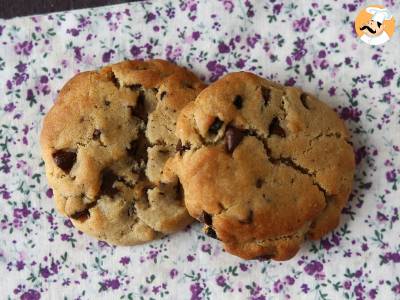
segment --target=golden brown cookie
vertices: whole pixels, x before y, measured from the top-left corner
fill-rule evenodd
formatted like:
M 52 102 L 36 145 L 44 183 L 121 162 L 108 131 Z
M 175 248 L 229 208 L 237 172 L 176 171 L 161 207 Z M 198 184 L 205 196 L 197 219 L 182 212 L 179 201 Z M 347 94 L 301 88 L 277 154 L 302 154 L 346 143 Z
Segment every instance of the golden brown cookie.
M 183 187 L 186 206 L 190 214 L 205 224 L 205 230 L 208 235 L 221 241 L 228 252 L 246 259 L 266 256 L 278 260 L 285 260 L 294 256 L 305 238 L 318 239 L 338 225 L 341 211 L 345 205 L 351 191 L 355 165 L 353 152 L 346 127 L 334 111 L 322 102 L 296 88 L 282 86 L 249 73 L 240 72 L 227 75 L 202 91 L 194 102 L 190 102 L 183 110 L 178 120 L 177 131 L 180 141 L 178 147 L 179 155 L 167 162 L 169 171 L 164 174 L 166 180 L 174 181 L 177 174 Z
M 152 240 L 161 236 L 181 229 L 193 221 L 184 207 L 180 183 L 176 182 L 167 184 L 162 182 L 161 178 L 166 160 L 175 153 L 177 138 L 175 134 L 176 119 L 180 110 L 189 102 L 194 100 L 204 85 L 195 75 L 183 68 L 162 60 L 127 61 L 105 67 L 98 71 L 86 72 L 77 75 L 66 84 L 61 91 L 56 102 L 45 118 L 41 135 L 41 144 L 48 180 L 53 190 L 58 211 L 71 218 L 74 225 L 84 232 L 113 244 L 131 245 Z

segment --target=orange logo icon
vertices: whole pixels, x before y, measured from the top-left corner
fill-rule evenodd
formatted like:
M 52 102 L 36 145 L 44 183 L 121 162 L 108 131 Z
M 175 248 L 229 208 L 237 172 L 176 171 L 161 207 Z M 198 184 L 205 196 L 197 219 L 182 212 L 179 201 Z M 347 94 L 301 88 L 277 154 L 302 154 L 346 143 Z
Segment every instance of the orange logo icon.
M 383 6 L 379 5 L 373 5 L 361 10 L 355 21 L 355 27 L 357 35 L 362 41 L 369 45 L 380 45 L 385 43 L 390 40 L 390 39 L 394 33 L 395 27 L 395 20 L 389 10 Z

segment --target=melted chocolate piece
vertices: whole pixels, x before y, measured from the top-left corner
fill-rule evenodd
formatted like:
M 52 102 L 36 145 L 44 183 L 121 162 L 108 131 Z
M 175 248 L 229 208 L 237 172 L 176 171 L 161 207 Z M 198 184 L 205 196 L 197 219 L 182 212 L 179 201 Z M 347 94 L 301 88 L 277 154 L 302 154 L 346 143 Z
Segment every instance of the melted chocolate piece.
M 239 129 L 235 127 L 231 126 L 229 126 L 226 131 L 225 134 L 225 148 L 228 153 L 233 153 L 234 149 L 238 146 L 244 137 L 245 135 L 245 133 Z
M 55 164 L 66 173 L 69 173 L 76 161 L 77 154 L 74 152 L 63 150 L 59 150 L 52 154 Z

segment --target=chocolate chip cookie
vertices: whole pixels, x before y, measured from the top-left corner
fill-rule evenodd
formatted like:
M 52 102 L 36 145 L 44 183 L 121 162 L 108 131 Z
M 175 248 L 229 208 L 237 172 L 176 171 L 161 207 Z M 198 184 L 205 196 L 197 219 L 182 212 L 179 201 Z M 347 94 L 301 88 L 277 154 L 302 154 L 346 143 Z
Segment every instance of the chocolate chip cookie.
M 297 88 L 283 86 L 246 72 L 228 74 L 202 91 L 194 102 L 190 102 L 183 110 L 178 120 L 177 133 L 180 139 L 178 146 L 179 153 L 168 161 L 168 172 L 164 173 L 165 180 L 173 181 L 177 174 L 183 187 L 186 206 L 191 215 L 204 223 L 206 234 L 221 241 L 228 252 L 243 258 L 269 257 L 278 260 L 286 260 L 294 256 L 305 238 L 318 239 L 338 226 L 341 210 L 345 205 L 351 191 L 355 165 L 354 156 L 347 129 L 334 111 L 321 101 Z
M 161 179 L 165 162 L 175 153 L 178 140 L 175 134 L 176 120 L 179 112 L 187 103 L 193 100 L 204 87 L 203 83 L 192 73 L 171 63 L 160 60 L 127 61 L 105 67 L 98 71 L 86 72 L 77 75 L 66 84 L 61 91 L 56 102 L 45 118 L 41 135 L 41 144 L 48 180 L 54 191 L 55 200 L 58 211 L 70 218 L 75 226 L 84 232 L 113 244 L 131 245 L 148 241 L 183 228 L 194 220 L 188 214 L 184 206 L 182 190 L 179 181 L 164 183 Z

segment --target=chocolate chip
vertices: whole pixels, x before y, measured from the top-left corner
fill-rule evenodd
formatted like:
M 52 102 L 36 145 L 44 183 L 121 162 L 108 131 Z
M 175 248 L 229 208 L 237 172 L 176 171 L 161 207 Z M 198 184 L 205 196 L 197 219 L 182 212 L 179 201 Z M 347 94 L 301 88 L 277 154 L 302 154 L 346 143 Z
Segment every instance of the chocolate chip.
M 164 91 L 162 92 L 161 92 L 160 96 L 160 100 L 164 100 L 162 99 L 168 94 L 166 93 L 168 92 Z
M 110 106 L 111 102 L 107 100 L 104 100 L 104 105 L 106 106 Z
M 234 150 L 240 143 L 245 135 L 244 132 L 237 128 L 232 126 L 229 126 L 226 131 L 225 134 L 225 148 L 228 153 L 232 153 Z
M 134 203 L 135 202 L 133 202 L 128 209 L 128 216 L 131 217 L 135 215 L 136 213 L 136 209 Z
M 256 188 L 261 188 L 264 182 L 264 180 L 260 178 L 258 178 L 256 182 Z
M 202 223 L 203 223 L 209 226 L 212 226 L 212 216 L 206 212 L 204 210 L 201 215 L 200 215 L 198 220 Z
M 77 156 L 75 152 L 72 152 L 63 150 L 59 150 L 52 154 L 55 164 L 66 173 L 69 173 L 76 161 Z
M 253 220 L 253 211 L 251 210 L 249 210 L 247 218 L 244 220 L 239 220 L 239 223 L 244 224 L 251 224 Z
M 190 83 L 185 81 L 184 83 L 183 81 L 183 86 L 190 89 L 194 89 L 193 85 Z
M 129 85 L 129 88 L 132 90 L 137 91 L 143 86 L 140 84 L 131 84 L 133 85 Z
M 237 109 L 241 109 L 243 105 L 243 100 L 242 96 L 238 95 L 236 96 L 235 97 L 233 103 L 234 105 Z
M 300 96 L 300 99 L 303 105 L 306 109 L 310 109 L 307 102 L 308 95 L 306 93 L 302 93 Z
M 178 182 L 175 188 L 176 192 L 176 200 L 183 200 L 184 196 L 184 191 L 182 185 L 178 179 Z
M 276 116 L 272 121 L 269 126 L 269 134 L 272 135 L 277 135 L 281 137 L 285 137 L 286 135 L 285 131 L 284 130 L 280 125 L 280 122 L 278 118 Z
M 88 204 L 86 208 L 87 209 L 85 209 L 81 211 L 75 212 L 74 214 L 70 215 L 70 218 L 81 221 L 81 222 L 85 221 L 90 217 L 90 213 L 89 209 L 93 207 L 98 203 L 94 202 L 91 202 L 93 203 Z
M 118 189 L 113 187 L 114 183 L 118 180 L 118 177 L 112 170 L 108 169 L 104 169 L 102 173 L 102 181 L 100 189 L 101 194 L 102 194 L 106 195 L 112 198 L 117 192 L 118 194 Z
M 261 91 L 264 102 L 264 105 L 267 106 L 271 98 L 271 90 L 267 88 L 263 87 L 261 87 Z
M 145 95 L 143 91 L 140 91 L 138 96 L 136 106 L 133 108 L 131 108 L 131 114 L 136 117 L 137 117 L 145 122 L 147 122 L 147 117 L 148 117 L 145 106 Z
M 274 255 L 270 254 L 271 255 L 263 255 L 253 258 L 258 260 L 260 261 L 263 261 L 272 259 Z
M 218 239 L 217 236 L 217 235 L 214 229 L 210 227 L 206 227 L 205 230 L 206 235 L 212 238 L 217 239 Z
M 268 157 L 271 157 L 271 150 L 268 146 L 267 142 L 265 141 L 263 142 L 264 148 Z
M 70 214 L 70 218 L 77 220 L 82 220 L 82 221 L 87 219 L 88 217 L 89 219 L 90 214 L 88 209 L 85 209 L 85 210 L 77 212 L 71 215 Z
M 115 75 L 114 72 L 111 72 L 111 80 L 116 87 L 119 88 L 120 88 L 120 84 L 118 79 Z
M 208 131 L 211 135 L 212 134 L 216 135 L 221 127 L 222 127 L 223 123 L 223 121 L 221 121 L 217 116 L 211 125 Z
M 176 146 L 176 151 L 179 152 L 180 155 L 184 154 L 182 153 L 188 150 L 190 150 L 190 145 L 182 145 L 182 144 L 181 140 L 179 140 Z
M 100 130 L 96 129 L 93 131 L 93 135 L 92 135 L 94 140 L 98 140 L 100 138 L 101 132 Z
M 142 160 L 146 163 L 148 158 L 147 151 L 148 146 L 149 148 L 149 143 L 144 133 L 140 131 L 138 138 L 135 140 L 131 141 L 130 146 L 127 150 L 129 156 L 133 157 L 134 159 L 138 161 Z

